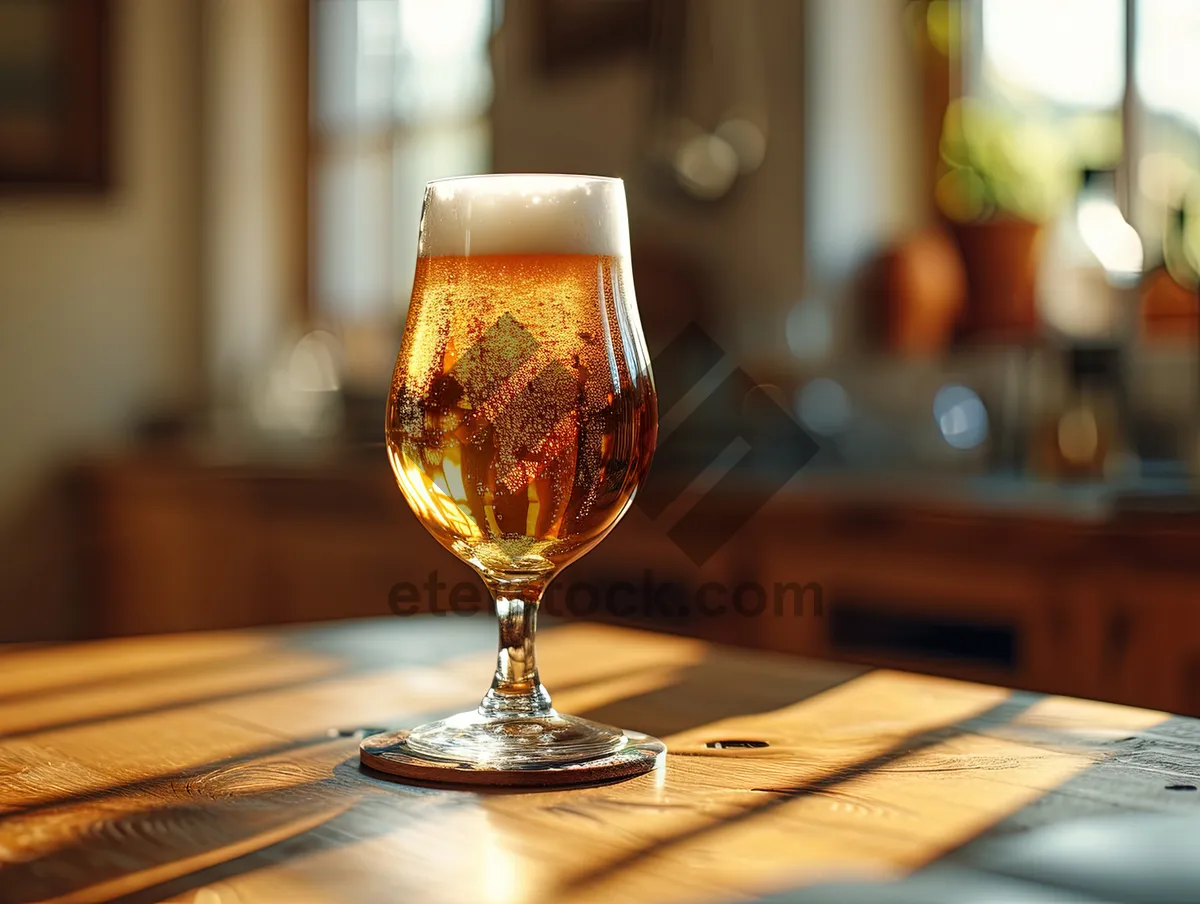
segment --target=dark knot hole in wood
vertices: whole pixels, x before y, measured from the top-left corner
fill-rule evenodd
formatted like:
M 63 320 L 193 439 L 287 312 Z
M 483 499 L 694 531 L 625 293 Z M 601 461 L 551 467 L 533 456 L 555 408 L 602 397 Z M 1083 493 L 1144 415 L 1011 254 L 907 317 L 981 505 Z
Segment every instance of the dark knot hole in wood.
M 1197 786 L 1192 784 L 1174 784 L 1165 786 L 1165 789 L 1171 791 L 1185 791 L 1192 792 L 1197 791 Z
M 706 747 L 713 749 L 759 748 L 765 748 L 769 746 L 768 742 L 757 740 L 719 740 L 707 742 Z

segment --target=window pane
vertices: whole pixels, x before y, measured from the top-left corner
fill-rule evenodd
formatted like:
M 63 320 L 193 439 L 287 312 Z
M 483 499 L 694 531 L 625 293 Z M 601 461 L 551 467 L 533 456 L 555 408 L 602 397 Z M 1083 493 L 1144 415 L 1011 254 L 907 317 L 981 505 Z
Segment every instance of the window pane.
M 391 268 L 392 222 L 389 202 L 392 192 L 391 150 L 386 146 L 381 149 L 361 149 L 331 154 L 318 170 L 316 184 L 318 309 L 325 315 L 354 319 L 370 317 L 389 309 L 393 301 Z
M 982 30 L 985 65 L 984 79 L 989 88 L 1005 95 L 1022 91 L 1064 107 L 1094 109 L 1117 107 L 1124 90 L 1124 0 L 982 0 Z
M 487 48 L 491 25 L 491 0 L 400 0 L 399 50 L 395 99 L 397 116 L 402 120 L 465 118 L 481 114 L 490 103 L 492 84 Z
M 315 172 L 315 280 L 319 311 L 341 322 L 389 319 L 410 295 L 420 207 L 425 183 L 434 178 L 487 171 L 490 158 L 490 130 L 485 116 L 493 92 L 488 45 L 491 33 L 494 0 L 314 0 L 314 124 L 318 133 Z
M 484 119 L 464 123 L 420 130 L 398 142 L 394 156 L 395 178 L 395 294 L 402 307 L 406 307 L 411 291 L 417 244 L 419 222 L 425 183 L 430 180 L 449 176 L 473 174 L 487 171 L 490 158 L 490 132 Z
M 331 128 L 352 123 L 355 117 L 357 33 L 357 19 L 356 4 L 342 0 L 322 0 L 313 6 L 313 53 L 314 71 L 313 82 L 314 122 L 320 127 Z
M 356 75 L 356 118 L 361 127 L 383 127 L 391 120 L 394 74 L 396 66 L 398 11 L 396 0 L 358 0 Z
M 425 119 L 460 119 L 481 114 L 491 101 L 492 81 L 487 49 L 492 25 L 492 0 L 320 0 L 314 6 L 316 123 L 325 128 L 379 128 L 393 121 L 413 122 Z
M 1200 47 L 1200 4 L 1192 0 L 1141 0 L 1138 6 L 1137 51 L 1137 79 L 1143 102 L 1150 109 L 1179 116 L 1193 127 L 1200 127 Z

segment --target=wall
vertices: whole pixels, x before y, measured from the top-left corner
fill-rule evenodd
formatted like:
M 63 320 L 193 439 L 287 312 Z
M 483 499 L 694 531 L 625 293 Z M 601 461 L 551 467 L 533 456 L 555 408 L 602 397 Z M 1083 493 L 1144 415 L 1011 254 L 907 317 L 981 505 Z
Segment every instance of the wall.
M 881 245 L 929 218 L 919 161 L 921 106 L 915 61 L 902 26 L 905 0 L 688 0 L 688 16 L 725 7 L 756 19 L 770 137 L 763 166 L 721 202 L 709 205 L 680 203 L 648 177 L 646 162 L 653 120 L 654 82 L 646 62 L 631 58 L 585 67 L 554 80 L 542 77 L 530 59 L 538 37 L 533 2 L 509 0 L 494 50 L 496 74 L 494 141 L 497 170 L 560 170 L 621 175 L 627 182 L 634 239 L 665 237 L 703 264 L 720 306 L 719 328 L 723 344 L 750 370 L 764 376 L 796 368 L 785 329 L 800 330 L 805 351 L 818 361 L 855 352 L 854 319 L 848 297 L 860 267 Z M 701 34 L 699 53 L 692 57 L 691 108 L 702 109 L 705 95 L 720 97 L 724 73 L 705 68 L 733 39 L 716 44 Z M 651 299 L 639 297 L 644 317 Z
M 308 121 L 307 0 L 204 0 L 201 77 L 204 112 L 201 166 L 206 186 L 202 246 L 205 287 L 203 305 L 206 334 L 204 371 L 214 400 L 237 407 L 254 385 L 254 379 L 303 310 L 306 299 L 308 222 L 306 201 Z
M 159 408 L 194 401 L 200 389 L 199 185 L 197 157 L 199 89 L 198 60 L 199 0 L 118 0 L 114 5 L 114 188 L 104 197 L 0 198 L 0 424 L 5 425 L 0 450 L 0 605 L 10 608 L 52 607 L 62 594 L 46 583 L 61 579 L 44 544 L 46 506 L 38 504 L 58 467 L 87 449 L 120 441 L 136 418 Z M 0 640 L 4 639 L 4 611 L 0 609 Z
M 534 5 L 528 0 L 511 0 L 505 6 L 505 20 L 495 42 L 494 160 L 497 171 L 558 171 L 618 175 L 626 180 L 634 242 L 669 242 L 703 267 L 715 290 L 723 345 L 744 362 L 776 360 L 787 353 L 782 331 L 786 315 L 803 290 L 803 3 L 798 0 L 723 0 L 755 15 L 765 86 L 769 141 L 762 167 L 717 203 L 690 202 L 651 174 L 647 162 L 654 134 L 654 81 L 645 61 L 630 57 L 586 66 L 551 79 L 540 74 L 531 52 L 538 39 Z M 710 129 L 721 111 L 696 96 L 711 87 L 703 84 L 691 90 L 691 113 Z M 643 292 L 638 299 L 643 310 L 654 301 Z M 706 73 L 692 71 L 704 84 Z M 689 15 L 703 4 L 689 5 Z
M 860 270 L 883 246 L 930 220 L 930 188 L 923 176 L 926 168 L 920 156 L 922 108 L 917 57 L 903 26 L 906 0 L 807 0 L 807 11 L 806 153 L 810 176 L 806 201 L 806 259 L 809 263 L 805 304 L 826 312 L 833 325 L 828 358 L 858 350 L 859 325 L 852 306 Z M 808 349 L 807 337 L 793 337 L 798 348 Z

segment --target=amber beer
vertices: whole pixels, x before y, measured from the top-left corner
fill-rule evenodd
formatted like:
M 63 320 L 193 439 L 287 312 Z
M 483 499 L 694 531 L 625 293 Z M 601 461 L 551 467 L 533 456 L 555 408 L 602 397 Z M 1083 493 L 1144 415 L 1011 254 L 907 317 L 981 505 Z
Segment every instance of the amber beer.
M 517 222 L 514 234 L 494 234 L 490 244 L 504 252 L 419 257 L 408 321 L 388 404 L 387 441 L 391 464 L 402 491 L 422 522 L 443 545 L 486 573 L 548 573 L 574 559 L 598 542 L 622 515 L 649 466 L 656 435 L 656 404 L 639 325 L 628 322 L 630 282 L 626 255 L 606 253 L 537 253 L 507 250 L 527 245 L 564 245 L 564 238 L 542 228 L 523 239 Z M 433 228 L 424 221 L 423 236 Z
M 397 775 L 424 780 L 557 785 L 642 774 L 663 762 L 665 745 L 650 737 L 558 712 L 538 674 L 535 639 L 538 607 L 547 586 L 561 569 L 598 543 L 625 512 L 648 468 L 656 436 L 656 399 L 629 268 L 628 218 L 623 182 L 609 177 L 538 174 L 506 174 L 436 180 L 426 185 L 412 301 L 389 395 L 385 437 L 391 466 L 409 505 L 435 538 L 478 572 L 492 596 L 500 634 L 491 685 L 476 708 L 437 721 L 363 741 L 361 762 Z

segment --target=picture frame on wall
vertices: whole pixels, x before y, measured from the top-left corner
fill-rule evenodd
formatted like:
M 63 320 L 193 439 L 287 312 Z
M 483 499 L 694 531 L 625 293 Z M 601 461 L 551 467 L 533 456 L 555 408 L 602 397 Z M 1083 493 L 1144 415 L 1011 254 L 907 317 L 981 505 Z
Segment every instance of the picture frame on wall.
M 99 193 L 110 187 L 110 113 L 111 17 L 110 0 L 0 0 L 0 193 L 76 192 Z

